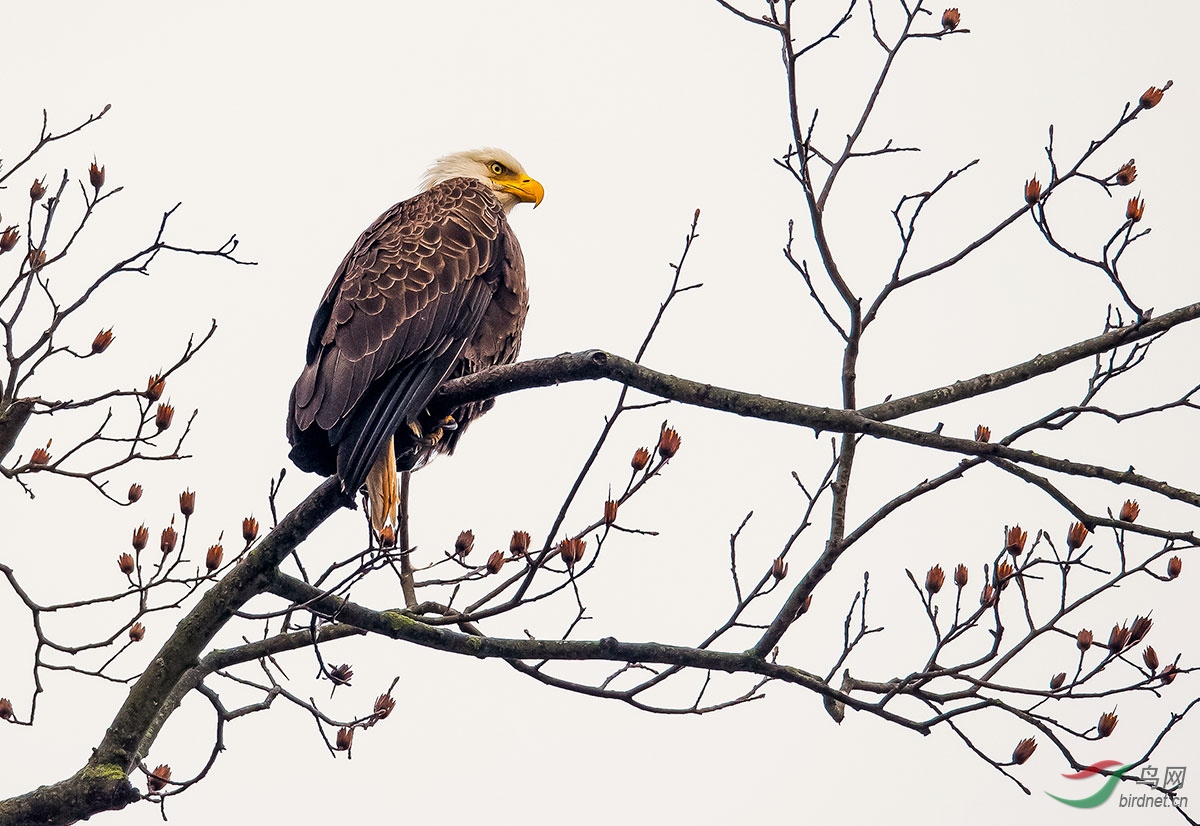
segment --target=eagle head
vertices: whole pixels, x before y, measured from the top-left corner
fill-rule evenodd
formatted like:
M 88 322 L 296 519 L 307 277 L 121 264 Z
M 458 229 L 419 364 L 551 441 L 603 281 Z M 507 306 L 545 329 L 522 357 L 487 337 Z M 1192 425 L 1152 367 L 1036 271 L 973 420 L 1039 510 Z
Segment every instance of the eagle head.
M 544 197 L 544 190 L 541 184 L 527 174 L 521 164 L 510 154 L 500 149 L 489 147 L 450 154 L 439 158 L 424 175 L 421 186 L 422 192 L 453 178 L 464 177 L 475 178 L 490 186 L 495 196 L 505 211 L 510 211 L 517 203 L 528 202 L 538 206 Z

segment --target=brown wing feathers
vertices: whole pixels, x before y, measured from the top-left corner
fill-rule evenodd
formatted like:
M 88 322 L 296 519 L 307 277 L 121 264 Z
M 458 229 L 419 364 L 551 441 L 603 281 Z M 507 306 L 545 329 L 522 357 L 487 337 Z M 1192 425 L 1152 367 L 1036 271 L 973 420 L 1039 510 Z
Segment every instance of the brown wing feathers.
M 340 265 L 316 315 L 310 335 L 306 366 L 293 389 L 288 427 L 293 459 L 301 469 L 340 475 L 345 492 L 354 494 L 393 433 L 406 434 L 408 423 L 421 417 L 436 389 L 455 368 L 463 352 L 479 332 L 498 286 L 506 276 L 517 275 L 523 288 L 523 274 L 507 272 L 512 263 L 508 247 L 515 246 L 501 208 L 483 184 L 471 179 L 454 179 L 387 210 L 359 239 Z

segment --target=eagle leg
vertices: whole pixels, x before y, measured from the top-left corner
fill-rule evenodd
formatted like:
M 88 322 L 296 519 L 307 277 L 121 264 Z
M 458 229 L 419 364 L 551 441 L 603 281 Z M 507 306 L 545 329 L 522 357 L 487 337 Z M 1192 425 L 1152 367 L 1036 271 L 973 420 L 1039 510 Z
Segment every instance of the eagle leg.
M 376 534 L 380 533 L 387 524 L 397 525 L 399 496 L 397 484 L 397 467 L 394 440 L 389 439 L 385 450 L 369 471 L 366 482 L 371 522 Z

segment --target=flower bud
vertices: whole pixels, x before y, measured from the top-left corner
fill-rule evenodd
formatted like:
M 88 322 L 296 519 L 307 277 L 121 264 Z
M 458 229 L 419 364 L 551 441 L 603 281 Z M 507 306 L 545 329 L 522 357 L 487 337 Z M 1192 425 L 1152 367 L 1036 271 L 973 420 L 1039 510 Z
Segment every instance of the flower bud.
M 168 764 L 160 764 L 147 778 L 147 787 L 150 792 L 157 792 L 165 788 L 171 777 L 171 770 Z
M 1165 90 L 1152 86 L 1145 91 L 1139 99 L 1139 104 L 1142 108 L 1147 109 L 1153 108 L 1161 102 Z
M 1014 526 L 1006 529 L 1005 540 L 1005 551 L 1009 553 L 1015 557 L 1020 555 L 1024 550 L 1028 535 L 1027 531 L 1023 531 L 1019 525 Z
M 0 697 L 0 719 L 9 720 L 13 717 L 13 707 L 10 700 L 4 697 Z
M 1122 186 L 1130 185 L 1137 178 L 1137 171 L 1135 161 L 1132 159 L 1121 166 L 1115 175 L 1116 183 Z
M 129 502 L 132 503 L 139 501 L 143 493 L 143 489 L 141 485 L 133 482 L 130 487 L 127 496 Z
M 160 539 L 160 549 L 164 556 L 169 554 L 174 551 L 177 539 L 177 533 L 172 524 L 163 529 Z
M 1139 199 L 1137 196 L 1129 200 L 1127 204 L 1126 215 L 1127 219 L 1135 223 L 1139 222 L 1143 216 L 1145 207 L 1145 203 L 1144 199 Z
M 128 633 L 129 637 L 132 642 L 138 642 L 143 639 L 146 631 L 145 626 L 139 622 L 135 622 L 129 629 Z
M 586 546 L 586 542 L 579 538 L 570 538 L 560 541 L 558 548 L 559 552 L 564 562 L 568 568 L 573 568 L 575 564 L 583 558 Z
M 211 573 L 220 567 L 223 557 L 223 549 L 222 544 L 218 543 L 209 547 L 205 560 L 206 570 Z
M 152 402 L 158 401 L 161 397 L 165 389 L 165 378 L 155 375 L 149 378 L 145 395 Z
M 246 543 L 251 543 L 256 539 L 259 531 L 259 525 L 256 519 L 252 516 L 242 519 L 242 537 Z
M 944 583 L 945 576 L 942 568 L 938 565 L 935 565 L 928 570 L 925 582 L 925 589 L 931 597 L 940 591 Z
M 473 548 L 474 536 L 472 530 L 463 530 L 458 536 L 454 544 L 454 552 L 458 557 L 463 558 L 469 554 Z
M 353 674 L 352 667 L 348 664 L 342 664 L 331 669 L 329 673 L 331 681 L 338 685 L 349 685 Z
M 981 592 L 980 599 L 980 605 L 983 607 L 990 607 L 995 604 L 996 595 L 995 590 L 992 585 L 988 584 L 984 586 Z
M 486 568 L 489 574 L 497 574 L 504 565 L 506 560 L 503 552 L 496 550 L 492 552 L 487 561 Z
M 1036 176 L 1026 182 L 1025 189 L 1025 199 L 1028 204 L 1033 205 L 1039 201 L 1041 193 L 1041 185 Z
M 380 695 L 376 700 L 374 706 L 374 716 L 379 720 L 386 719 L 394 709 L 396 704 L 394 698 L 388 693 Z
M 650 459 L 650 453 L 646 448 L 640 447 L 635 452 L 631 461 L 631 467 L 635 472 L 642 471 L 647 465 Z
M 179 494 L 179 506 L 181 514 L 186 517 L 190 517 L 194 513 L 195 507 L 195 500 L 196 496 L 195 491 L 185 490 Z
M 1098 722 L 1097 727 L 1098 734 L 1100 738 L 1106 738 L 1113 732 L 1118 722 L 1118 717 L 1115 712 L 1107 712 L 1101 715 Z
M 46 187 L 44 185 L 45 177 L 39 180 L 35 179 L 29 190 L 30 199 L 34 202 L 41 200 L 45 195 L 47 191 Z
M 990 428 L 981 424 L 975 428 L 974 441 L 982 443 L 986 443 L 990 441 L 991 433 Z
M 134 530 L 132 538 L 132 546 L 136 551 L 140 551 L 144 549 L 148 543 L 149 531 L 143 523 L 140 527 Z
M 1173 664 L 1168 664 L 1163 667 L 1160 677 L 1164 685 L 1172 683 L 1176 677 L 1177 667 Z
M 1148 616 L 1142 616 L 1140 615 L 1135 617 L 1134 621 L 1130 624 L 1128 644 L 1132 646 L 1141 642 L 1148 633 L 1153 624 L 1153 620 Z
M 1121 508 L 1119 516 L 1120 521 L 1131 523 L 1135 522 L 1140 513 L 1140 508 L 1136 500 L 1126 500 Z
M 136 567 L 134 557 L 127 552 L 121 554 L 118 558 L 118 565 L 121 572 L 126 575 L 130 575 L 134 573 Z
M 1159 659 L 1155 649 L 1151 646 L 1147 646 L 1143 653 L 1143 659 L 1145 664 L 1152 674 L 1157 671 L 1159 664 Z
M 960 563 L 956 566 L 954 574 L 954 581 L 957 588 L 961 590 L 967 584 L 969 576 L 969 572 L 965 564 Z
M 1052 677 L 1050 681 L 1050 686 L 1051 690 L 1058 690 L 1064 684 L 1066 677 L 1066 672 L 1060 672 Z
M 1072 551 L 1080 548 L 1086 541 L 1089 531 L 1081 522 L 1075 522 L 1069 527 L 1067 537 L 1067 543 L 1068 549 Z
M 948 31 L 952 31 L 956 29 L 960 23 L 961 19 L 960 13 L 957 8 L 949 8 L 944 11 L 941 20 L 943 30 Z
M 1108 638 L 1108 646 L 1110 653 L 1114 654 L 1118 653 L 1127 646 L 1130 639 L 1130 628 L 1115 623 Z
M 528 549 L 531 542 L 531 538 L 529 533 L 524 531 L 514 531 L 513 535 L 510 541 L 510 552 L 514 557 L 524 554 Z
M 91 346 L 91 352 L 94 354 L 99 354 L 104 352 L 114 340 L 114 336 L 110 327 L 106 330 L 102 330 L 96 334 Z
M 672 458 L 679 450 L 681 443 L 681 439 L 678 433 L 673 429 L 665 426 L 661 431 L 658 446 L 658 454 L 665 460 Z
M 1013 762 L 1019 765 L 1024 764 L 1032 756 L 1036 749 L 1037 744 L 1035 738 L 1025 738 L 1020 741 L 1014 749 L 1012 756 Z
M 1179 556 L 1174 556 L 1168 562 L 1167 573 L 1168 579 L 1175 579 L 1181 574 L 1182 562 Z
M 603 524 L 610 526 L 615 523 L 618 510 L 618 502 L 609 498 L 604 504 L 603 517 Z
M 1002 589 L 1006 587 L 1009 580 L 1014 574 L 1014 567 L 1006 561 L 1001 561 L 996 565 L 995 576 L 997 586 Z
M 773 560 L 771 570 L 771 575 L 776 581 L 780 581 L 785 578 L 788 572 L 788 564 L 784 561 L 782 557 L 778 557 Z
M 20 237 L 20 233 L 16 226 L 8 226 L 0 235 L 0 253 L 9 252 L 15 247 Z
M 43 466 L 49 463 L 51 456 L 49 449 L 53 440 L 48 440 L 44 449 L 40 447 L 34 450 L 30 458 L 30 465 Z
M 1077 646 L 1081 652 L 1085 652 L 1089 649 L 1093 642 L 1094 638 L 1093 632 L 1088 629 L 1082 629 L 1077 635 Z
M 89 179 L 92 186 L 97 192 L 103 187 L 105 180 L 105 166 L 98 166 L 95 158 L 89 168 Z
M 158 431 L 161 432 L 169 428 L 173 420 L 174 410 L 173 406 L 167 403 L 160 403 L 157 408 L 155 419 L 155 424 Z
M 352 747 L 353 733 L 353 729 L 345 727 L 343 727 L 338 730 L 336 737 L 336 749 L 342 751 L 347 751 Z

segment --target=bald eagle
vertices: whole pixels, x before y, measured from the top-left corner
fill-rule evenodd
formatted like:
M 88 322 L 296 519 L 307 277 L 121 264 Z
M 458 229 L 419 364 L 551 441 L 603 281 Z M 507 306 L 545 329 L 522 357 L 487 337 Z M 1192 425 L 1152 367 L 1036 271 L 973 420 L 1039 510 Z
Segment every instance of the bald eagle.
M 431 408 L 431 400 L 442 382 L 516 359 L 528 306 L 523 256 L 506 216 L 520 202 L 540 204 L 545 191 L 509 153 L 488 148 L 443 156 L 425 173 L 421 193 L 390 208 L 362 233 L 336 271 L 315 314 L 308 339 L 306 363 L 291 392 L 287 430 L 293 462 L 302 470 L 339 477 L 343 491 L 352 498 L 365 481 L 372 524 L 377 532 L 397 516 L 396 472 L 418 468 L 436 454 L 452 452 L 470 421 L 492 407 L 492 399 L 447 409 Z

